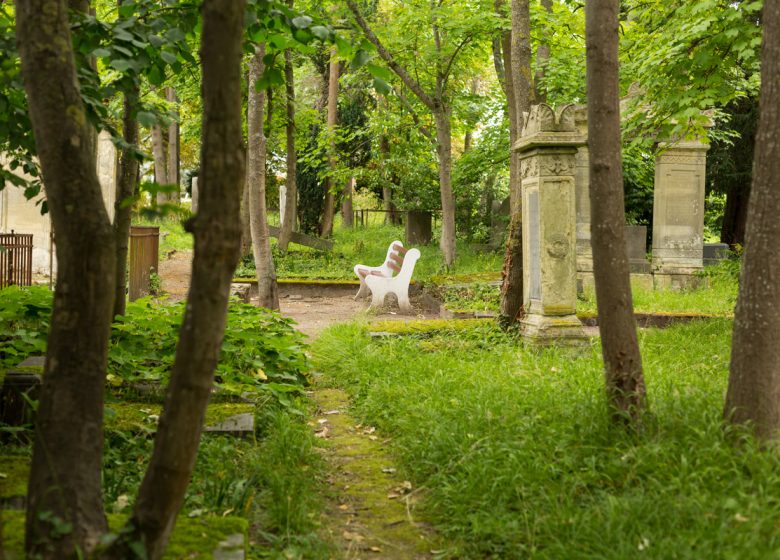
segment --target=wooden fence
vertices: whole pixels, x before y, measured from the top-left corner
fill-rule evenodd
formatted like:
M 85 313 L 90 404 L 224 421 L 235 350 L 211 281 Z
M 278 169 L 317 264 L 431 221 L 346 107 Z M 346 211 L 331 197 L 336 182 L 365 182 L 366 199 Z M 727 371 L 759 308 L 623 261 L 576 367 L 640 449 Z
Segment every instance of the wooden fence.
M 12 231 L 10 234 L 0 234 L 0 289 L 12 285 L 28 286 L 32 284 L 33 234 L 17 234 Z

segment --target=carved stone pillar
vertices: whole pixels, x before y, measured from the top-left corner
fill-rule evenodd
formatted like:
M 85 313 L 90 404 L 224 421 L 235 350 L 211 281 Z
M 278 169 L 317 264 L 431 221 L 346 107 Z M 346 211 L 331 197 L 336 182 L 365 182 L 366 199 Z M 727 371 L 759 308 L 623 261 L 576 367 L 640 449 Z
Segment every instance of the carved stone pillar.
M 576 344 L 585 340 L 584 330 L 576 314 L 577 288 L 577 245 L 575 179 L 577 149 L 585 143 L 575 126 L 573 105 L 569 105 L 556 112 L 545 104 L 533 106 L 525 118 L 523 133 L 512 149 L 517 151 L 521 160 L 523 227 L 524 305 L 526 315 L 520 324 L 523 334 L 539 344 Z
M 660 146 L 663 150 L 656 159 L 654 194 L 652 251 L 655 286 L 659 288 L 683 288 L 697 283 L 698 277 L 694 274 L 703 268 L 703 239 L 706 157 L 709 146 L 699 141 L 691 141 Z

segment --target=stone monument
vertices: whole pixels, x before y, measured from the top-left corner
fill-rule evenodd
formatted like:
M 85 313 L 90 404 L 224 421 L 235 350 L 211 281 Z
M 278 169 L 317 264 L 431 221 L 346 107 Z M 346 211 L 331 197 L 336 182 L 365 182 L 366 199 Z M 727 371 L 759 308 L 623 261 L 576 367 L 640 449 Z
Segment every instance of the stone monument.
M 576 155 L 585 140 L 575 127 L 574 106 L 568 105 L 556 111 L 544 104 L 533 106 L 529 114 L 524 115 L 524 126 L 521 136 L 512 148 L 518 152 L 521 163 L 521 176 L 523 220 L 523 241 L 524 307 L 526 315 L 521 322 L 521 329 L 524 335 L 539 344 L 577 344 L 586 340 L 582 325 L 576 315 L 577 287 L 577 246 L 575 176 L 577 166 Z
M 652 247 L 654 281 L 656 288 L 682 288 L 694 285 L 699 281 L 695 274 L 703 269 L 703 238 L 706 156 L 709 146 L 699 141 L 684 141 L 672 144 L 662 144 L 660 154 L 656 157 Z
M 574 112 L 576 128 L 583 137 L 585 144 L 579 147 L 576 154 L 575 188 L 576 196 L 576 249 L 578 278 L 584 286 L 594 286 L 593 267 L 593 259 L 591 243 L 591 223 L 589 189 L 589 149 L 587 143 L 588 132 L 587 111 L 587 105 L 575 106 Z

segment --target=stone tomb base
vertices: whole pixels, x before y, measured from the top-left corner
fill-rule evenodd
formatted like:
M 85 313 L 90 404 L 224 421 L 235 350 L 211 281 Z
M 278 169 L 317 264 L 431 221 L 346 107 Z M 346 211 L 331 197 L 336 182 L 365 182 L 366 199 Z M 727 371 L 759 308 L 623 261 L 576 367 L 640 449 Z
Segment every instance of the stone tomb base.
M 555 316 L 534 314 L 529 314 L 520 321 L 521 334 L 534 345 L 545 346 L 580 346 L 589 344 L 589 340 L 584 331 L 582 323 L 576 315 Z

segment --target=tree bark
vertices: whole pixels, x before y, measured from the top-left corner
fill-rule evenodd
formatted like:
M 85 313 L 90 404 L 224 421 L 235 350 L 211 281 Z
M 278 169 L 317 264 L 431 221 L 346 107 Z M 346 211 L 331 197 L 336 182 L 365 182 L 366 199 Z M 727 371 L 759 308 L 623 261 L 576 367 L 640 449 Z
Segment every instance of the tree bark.
M 511 148 L 522 134 L 523 114 L 530 110 L 532 86 L 530 82 L 531 70 L 530 9 L 529 0 L 512 0 L 511 5 L 512 30 L 508 37 L 504 35 L 503 43 L 505 78 L 510 121 L 510 220 L 502 274 L 502 282 L 499 321 L 503 326 L 511 326 L 522 316 L 523 294 L 522 210 L 522 191 L 519 155 Z
M 598 312 L 606 379 L 607 396 L 612 420 L 617 423 L 624 423 L 637 427 L 646 406 L 645 387 L 634 316 L 625 234 L 625 222 L 621 151 L 618 62 L 618 0 L 591 0 L 586 7 L 587 87 L 590 158 L 590 192 L 593 258 Z
M 342 206 L 342 223 L 344 227 L 353 227 L 353 195 L 355 182 L 355 178 L 351 177 L 346 183 L 344 188 Z
M 330 138 L 328 160 L 330 174 L 325 183 L 326 188 L 322 220 L 320 231 L 321 236 L 325 238 L 330 237 L 332 233 L 335 210 L 335 179 L 334 174 L 336 170 L 336 136 L 339 77 L 339 64 L 336 52 L 336 47 L 332 47 L 329 69 L 327 113 L 327 128 Z
M 737 424 L 749 423 L 757 436 L 762 440 L 777 439 L 780 422 L 780 355 L 777 350 L 780 339 L 780 285 L 776 282 L 780 274 L 780 254 L 777 250 L 777 244 L 780 239 L 780 223 L 777 219 L 780 207 L 777 178 L 780 171 L 780 145 L 777 140 L 780 130 L 780 4 L 766 3 L 763 12 L 764 31 L 761 74 L 762 78 L 752 187 L 749 198 L 747 227 L 739 293 L 735 314 L 729 381 L 724 413 L 728 421 Z
M 240 242 L 240 253 L 242 257 L 248 255 L 252 250 L 251 219 L 251 211 L 249 205 L 249 199 L 250 195 L 249 188 L 249 183 L 245 182 L 242 192 L 240 214 L 241 233 Z
M 721 230 L 721 242 L 729 244 L 732 249 L 736 249 L 737 246 L 744 246 L 745 240 L 747 222 L 748 206 L 750 195 L 750 184 L 734 184 L 729 189 L 726 196 L 726 203 Z
M 160 418 L 152 457 L 127 528 L 110 556 L 114 558 L 126 558 L 128 543 L 139 540 L 145 545 L 149 560 L 157 560 L 162 556 L 181 507 L 194 464 L 224 332 L 231 280 L 239 257 L 240 228 L 239 219 L 241 191 L 244 180 L 245 153 L 242 140 L 241 70 L 243 23 L 246 0 L 205 0 L 203 4 L 203 21 L 201 44 L 203 114 L 200 187 L 200 211 L 187 224 L 195 239 L 191 286 L 163 411 Z
M 151 132 L 152 152 L 154 164 L 154 181 L 159 185 L 166 185 L 169 183 L 167 165 L 167 156 L 165 146 L 165 142 L 161 125 L 156 124 L 151 127 Z M 156 197 L 157 204 L 162 204 L 168 201 L 168 197 L 165 193 L 159 192 Z
M 534 83 L 535 103 L 546 103 L 546 93 L 540 88 L 545 76 L 545 67 L 550 58 L 550 47 L 546 41 L 547 35 L 543 32 L 542 39 L 537 48 L 536 57 L 536 69 Z M 541 0 L 541 6 L 548 14 L 552 14 L 553 10 L 553 4 L 552 0 Z
M 58 559 L 89 553 L 107 529 L 101 490 L 103 397 L 114 289 L 115 255 L 113 231 L 105 208 L 89 138 L 92 130 L 80 95 L 65 0 L 17 0 L 16 5 L 16 32 L 29 110 L 54 230 L 57 236 L 57 278 L 42 387 L 38 407 L 26 513 L 26 551 L 29 558 Z M 57 531 L 57 521 L 72 524 L 72 531 L 63 535 Z M 40 518 L 44 511 L 52 515 L 54 522 Z
M 293 67 L 291 50 L 287 49 L 284 54 L 285 60 L 284 72 L 285 76 L 286 106 L 287 115 L 286 128 L 286 159 L 287 167 L 285 209 L 285 218 L 281 225 L 278 246 L 281 252 L 286 252 L 288 247 L 297 216 L 296 167 L 295 130 L 295 99 Z M 292 0 L 288 0 L 288 6 L 292 7 Z
M 176 186 L 176 190 L 169 195 L 169 199 L 177 204 L 180 200 L 180 144 L 179 113 L 176 109 L 174 119 L 171 123 L 168 128 L 167 161 L 167 182 Z M 166 98 L 168 102 L 174 105 L 178 104 L 179 100 L 174 89 L 170 87 L 166 87 Z
M 263 58 L 265 54 L 265 44 L 261 44 L 256 49 L 249 66 L 247 136 L 247 176 L 252 244 L 256 270 L 259 300 L 259 306 L 279 310 L 279 300 L 277 280 L 270 244 L 268 228 L 266 201 L 266 171 L 267 143 L 264 131 L 264 116 L 265 90 L 258 90 L 256 84 L 264 72 Z
M 114 234 L 116 246 L 116 264 L 115 287 L 113 316 L 124 315 L 126 310 L 127 264 L 129 239 L 133 206 L 127 201 L 136 195 L 139 176 L 139 163 L 131 148 L 123 148 L 120 153 L 117 175 L 116 190 L 114 209 Z M 139 88 L 135 86 L 133 90 L 124 94 L 123 121 L 123 136 L 126 143 L 130 146 L 137 146 L 139 141 L 139 130 L 136 118 L 138 107 Z

